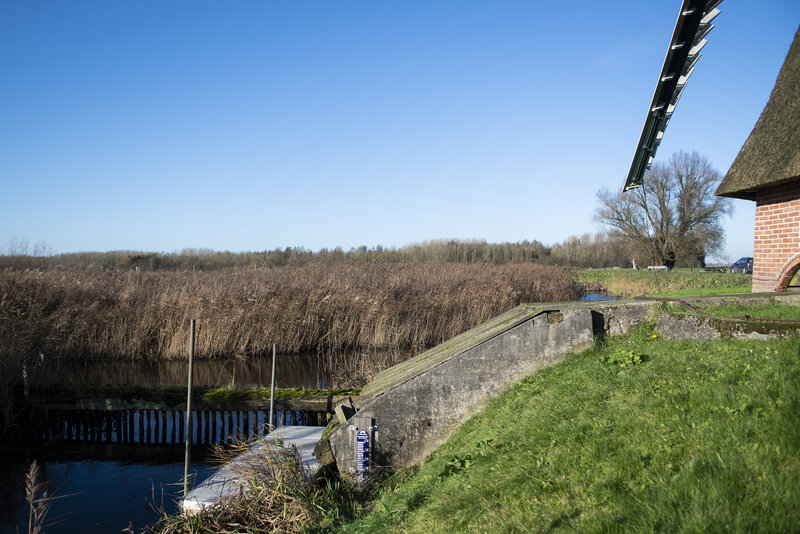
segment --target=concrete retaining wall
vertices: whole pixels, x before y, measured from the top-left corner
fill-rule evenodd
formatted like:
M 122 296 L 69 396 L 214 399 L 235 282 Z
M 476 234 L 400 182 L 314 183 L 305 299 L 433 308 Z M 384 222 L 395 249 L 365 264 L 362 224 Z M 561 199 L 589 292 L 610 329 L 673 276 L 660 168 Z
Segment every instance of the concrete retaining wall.
M 348 409 L 348 423 L 330 426 L 314 451 L 321 465 L 336 465 L 340 472 L 347 473 L 355 464 L 355 438 L 357 430 L 369 430 L 373 465 L 400 467 L 416 464 L 445 442 L 455 429 L 472 414 L 480 410 L 489 398 L 538 369 L 561 360 L 565 355 L 589 346 L 595 338 L 610 334 L 624 334 L 632 327 L 654 317 L 654 309 L 661 306 L 662 302 L 642 300 L 522 305 L 409 360 L 378 374 L 362 391 L 356 403 L 357 415 Z M 753 303 L 762 297 L 747 295 L 739 297 L 714 297 L 708 300 L 724 302 L 739 300 Z M 675 330 L 702 331 L 700 324 L 675 325 Z
M 485 338 L 461 351 L 449 351 L 441 361 L 397 378 L 379 392 L 365 388 L 367 395 L 361 394 L 358 418 L 371 420 L 377 428 L 373 433 L 372 455 L 374 464 L 398 467 L 412 465 L 420 461 L 446 440 L 462 421 L 482 407 L 488 398 L 536 370 L 559 360 L 568 352 L 589 346 L 593 341 L 592 311 L 588 309 L 541 311 L 526 308 L 514 321 L 489 333 Z M 355 465 L 352 429 L 343 424 L 329 436 L 330 450 L 341 472 L 343 467 Z M 385 378 L 378 376 L 378 383 Z

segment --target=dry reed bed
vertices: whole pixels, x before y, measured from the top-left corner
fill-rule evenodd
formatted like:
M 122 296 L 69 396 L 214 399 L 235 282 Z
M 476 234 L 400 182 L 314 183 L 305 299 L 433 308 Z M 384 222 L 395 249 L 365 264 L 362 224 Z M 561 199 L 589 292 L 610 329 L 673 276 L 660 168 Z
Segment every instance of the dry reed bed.
M 196 318 L 199 326 L 197 349 L 199 358 L 267 353 L 275 342 L 283 352 L 406 349 L 419 350 L 435 345 L 523 302 L 575 300 L 581 292 L 568 271 L 558 267 L 524 264 L 485 265 L 475 264 L 402 263 L 398 264 L 351 264 L 288 266 L 274 269 L 224 270 L 209 272 L 141 272 L 106 270 L 56 269 L 38 272 L 7 269 L 0 271 L 0 355 L 34 356 L 38 354 L 87 357 L 166 358 L 186 356 L 189 319 Z

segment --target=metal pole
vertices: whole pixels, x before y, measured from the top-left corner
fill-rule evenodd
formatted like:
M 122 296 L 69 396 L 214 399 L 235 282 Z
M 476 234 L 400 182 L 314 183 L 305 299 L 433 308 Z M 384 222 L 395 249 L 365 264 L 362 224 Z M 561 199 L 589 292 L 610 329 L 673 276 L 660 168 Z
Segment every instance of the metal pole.
M 190 330 L 190 343 L 187 392 L 186 417 L 185 452 L 184 479 L 184 498 L 189 493 L 189 471 L 191 452 L 191 444 L 193 432 L 192 419 L 192 398 L 193 376 L 193 366 L 195 347 L 195 331 L 196 321 L 192 318 Z
M 271 375 L 270 402 L 268 429 L 273 425 L 274 401 L 275 377 L 276 355 L 276 344 L 273 344 L 272 374 Z

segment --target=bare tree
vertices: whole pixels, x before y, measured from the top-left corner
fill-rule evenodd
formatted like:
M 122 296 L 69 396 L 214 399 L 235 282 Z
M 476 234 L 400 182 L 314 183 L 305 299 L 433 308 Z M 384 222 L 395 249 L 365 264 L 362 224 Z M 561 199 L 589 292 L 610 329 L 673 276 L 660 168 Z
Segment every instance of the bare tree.
M 722 216 L 733 212 L 731 200 L 715 196 L 714 192 L 721 179 L 720 173 L 712 167 L 708 160 L 695 152 L 689 153 L 682 151 L 673 155 L 668 162 L 654 164 L 645 176 L 643 185 L 628 192 L 611 193 L 606 187 L 596 193 L 601 204 L 595 213 L 594 219 L 607 228 L 610 234 L 626 242 L 635 256 L 646 261 L 658 262 L 671 268 L 675 263 L 693 264 L 697 261 L 703 262 L 706 255 L 719 251 L 724 243 L 724 230 L 721 223 Z

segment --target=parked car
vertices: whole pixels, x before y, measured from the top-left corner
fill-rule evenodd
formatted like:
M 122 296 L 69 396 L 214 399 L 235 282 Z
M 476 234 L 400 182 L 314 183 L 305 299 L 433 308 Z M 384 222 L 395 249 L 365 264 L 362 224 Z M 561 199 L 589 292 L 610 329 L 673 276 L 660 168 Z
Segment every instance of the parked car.
M 742 257 L 731 266 L 730 271 L 731 273 L 735 273 L 739 272 L 749 274 L 753 273 L 753 257 Z

